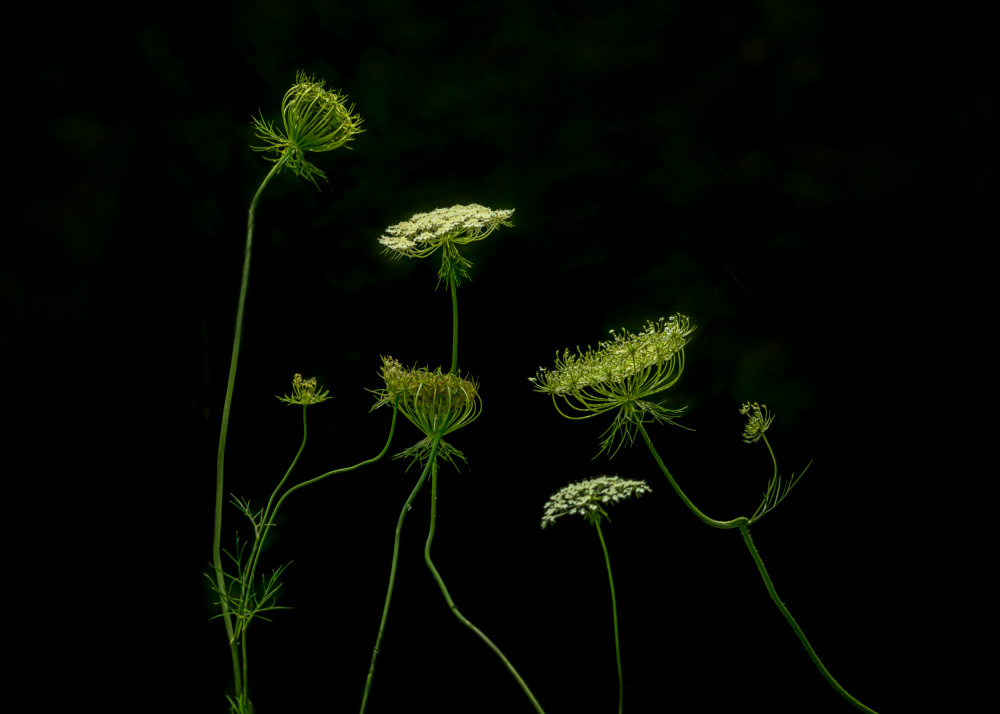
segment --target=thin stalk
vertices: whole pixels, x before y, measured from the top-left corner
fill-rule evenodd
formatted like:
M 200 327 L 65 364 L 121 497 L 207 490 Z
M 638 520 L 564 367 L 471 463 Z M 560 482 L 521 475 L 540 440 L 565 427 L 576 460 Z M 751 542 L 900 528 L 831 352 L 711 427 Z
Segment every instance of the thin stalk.
M 364 713 L 372 682 L 375 665 L 388 616 L 397 568 L 401 532 L 405 516 L 409 512 L 412 503 L 424 484 L 432 464 L 436 458 L 436 452 L 439 441 L 435 441 L 432 446 L 428 463 L 424 468 L 419 479 L 400 512 L 395 532 L 393 553 L 388 587 L 382 615 L 369 671 L 366 680 L 360 712 Z
M 248 668 L 246 642 L 246 630 L 243 630 L 240 642 L 240 646 L 242 657 L 243 679 L 244 685 L 240 699 L 240 711 L 244 714 L 248 714 L 252 711 L 248 694 Z
M 648 447 L 657 463 L 678 495 L 687 507 L 703 522 L 710 526 L 721 529 L 728 529 L 741 528 L 749 524 L 749 519 L 741 517 L 728 521 L 717 521 L 707 516 L 699 510 L 695 506 L 680 488 L 663 462 L 651 441 L 643 425 L 640 420 L 638 427 Z
M 778 472 L 778 468 L 775 455 L 772 448 L 769 443 L 766 434 L 761 434 L 763 440 L 768 449 L 771 456 L 774 469 L 772 480 L 776 479 Z
M 285 154 L 279 159 L 260 185 L 251 203 L 248 214 L 248 223 L 243 270 L 238 304 L 233 347 L 222 416 L 217 464 L 216 502 L 215 506 L 213 540 L 213 559 L 219 592 L 226 592 L 221 560 L 221 526 L 224 495 L 223 480 L 224 459 L 229 417 L 242 333 L 242 328 L 250 265 L 254 219 L 257 203 L 264 188 L 288 158 L 289 154 Z M 233 664 L 237 698 L 243 692 L 236 646 L 233 638 L 234 630 L 227 603 L 223 596 L 221 607 Z
M 544 711 L 524 681 L 507 658 L 487 636 L 459 612 L 431 558 L 430 553 L 436 526 L 437 478 L 437 465 L 435 459 L 431 459 L 431 478 L 432 484 L 430 528 L 424 550 L 425 560 L 440 588 L 448 606 L 459 621 L 479 636 L 500 659 L 516 680 L 530 700 L 536 711 L 540 714 L 544 714 Z M 435 446 L 441 440 L 439 435 L 435 441 Z
M 841 696 L 858 709 L 869 714 L 878 714 L 854 698 L 837 682 L 823 664 L 795 620 L 791 615 L 786 607 L 778 597 L 768 573 L 754 544 L 746 525 L 740 525 L 740 530 L 747 546 L 760 572 L 769 593 L 781 613 L 792 628 L 815 665 L 825 679 Z
M 624 689 L 622 669 L 620 653 L 619 634 L 617 616 L 616 600 L 610 563 L 610 559 L 602 533 L 599 521 L 594 521 L 597 530 L 605 557 L 608 573 L 611 593 L 614 625 L 617 663 L 619 683 L 619 714 L 622 714 Z
M 272 512 L 267 514 L 274 496 L 288 477 L 299 459 L 306 443 L 307 433 L 306 406 L 303 406 L 303 441 L 293 461 L 282 480 L 273 493 L 263 516 L 262 532 L 255 544 L 248 564 L 249 568 L 244 587 L 243 606 L 249 601 L 249 592 L 252 587 L 254 575 L 267 534 L 280 507 L 289 494 L 303 487 L 319 481 L 331 475 L 351 471 L 368 464 L 376 462 L 386 454 L 392 441 L 398 411 L 394 407 L 389 436 L 383 450 L 375 457 L 352 466 L 334 470 L 296 485 L 284 493 L 278 501 Z M 248 682 L 246 651 L 246 631 L 244 627 L 240 643 L 243 660 L 243 697 L 239 700 L 249 702 L 246 698 Z
M 457 287 L 454 271 L 449 274 L 449 288 L 452 296 L 453 320 L 452 359 L 450 373 L 457 374 L 458 325 Z
M 398 413 L 394 406 L 393 415 L 389 435 L 383 449 L 377 456 L 349 467 L 334 470 L 293 486 L 283 494 L 268 517 L 265 512 L 265 523 L 263 533 L 260 539 L 248 582 L 252 584 L 252 580 L 263 543 L 277 513 L 284 500 L 292 493 L 308 485 L 315 483 L 332 475 L 352 471 L 380 460 L 387 452 L 391 444 Z M 287 473 L 286 478 L 294 467 L 304 447 L 306 439 L 306 421 L 304 412 L 303 417 L 303 426 L 304 432 L 302 445 Z
M 261 528 L 263 529 L 256 541 L 251 556 L 249 574 L 246 584 L 247 589 L 252 587 L 253 578 L 267 532 L 270 526 L 272 517 L 271 506 L 277 493 L 288 478 L 298 461 L 304 449 L 307 439 L 307 405 L 302 405 L 303 437 L 300 447 L 286 473 L 272 493 L 262 515 Z

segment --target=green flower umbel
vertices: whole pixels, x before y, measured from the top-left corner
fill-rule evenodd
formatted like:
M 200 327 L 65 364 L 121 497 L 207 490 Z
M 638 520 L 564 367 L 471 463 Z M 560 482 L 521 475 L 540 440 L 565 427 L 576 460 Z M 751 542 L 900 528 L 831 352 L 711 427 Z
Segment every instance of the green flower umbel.
M 354 105 L 348 105 L 346 96 L 338 91 L 324 90 L 324 81 L 318 81 L 299 70 L 294 85 L 286 93 L 282 102 L 282 115 L 284 133 L 274 128 L 273 124 L 254 117 L 253 121 L 257 136 L 265 142 L 265 147 L 251 147 L 258 151 L 271 153 L 277 156 L 266 158 L 276 162 L 286 155 L 285 163 L 293 172 L 317 185 L 316 176 L 326 180 L 326 174 L 305 159 L 305 152 L 327 152 L 343 146 L 363 130 L 359 128 L 363 120 L 354 112 Z
M 646 400 L 674 385 L 681 375 L 684 367 L 684 349 L 694 328 L 686 316 L 674 315 L 668 319 L 648 322 L 645 331 L 638 334 L 611 331 L 613 340 L 598 343 L 597 348 L 571 353 L 568 349 L 556 358 L 555 368 L 548 370 L 541 368 L 535 378 L 531 378 L 536 391 L 550 394 L 558 411 L 568 418 L 583 419 L 612 410 L 619 411 L 601 446 L 602 451 L 612 446 L 616 438 L 630 443 L 634 439 L 636 424 L 650 420 L 672 422 L 681 415 L 679 410 L 672 410 Z M 558 398 L 585 416 L 570 416 L 559 409 Z
M 769 412 L 766 405 L 759 405 L 755 402 L 751 404 L 744 404 L 739 411 L 743 415 L 749 415 L 748 423 L 744 429 L 743 436 L 745 443 L 753 443 L 757 441 L 762 437 L 769 427 L 774 418 Z
M 329 390 L 323 391 L 317 387 L 317 381 L 315 377 L 305 380 L 302 378 L 301 374 L 295 374 L 292 382 L 293 392 L 293 396 L 286 395 L 282 397 L 276 397 L 281 401 L 291 405 L 297 404 L 298 405 L 307 406 L 320 403 L 328 399 Z
M 427 454 L 434 439 L 442 437 L 474 421 L 480 414 L 482 405 L 476 382 L 465 379 L 454 373 L 443 373 L 440 367 L 432 371 L 427 368 L 405 368 L 394 358 L 386 356 L 383 360 L 382 376 L 385 383 L 385 389 L 375 391 L 379 400 L 375 407 L 396 404 L 399 411 L 425 435 L 425 439 L 396 457 L 415 456 L 420 460 Z M 437 453 L 454 464 L 451 457 L 456 455 L 463 458 L 462 453 L 442 440 Z
M 458 276 L 468 277 L 466 270 L 471 263 L 460 256 L 457 246 L 484 239 L 500 225 L 512 227 L 510 219 L 515 209 L 494 210 L 475 204 L 436 209 L 430 212 L 414 214 L 409 220 L 389 227 L 379 241 L 393 257 L 407 256 L 421 258 L 429 256 L 439 249 L 443 251 L 439 278 L 447 283 L 450 275 L 458 284 Z

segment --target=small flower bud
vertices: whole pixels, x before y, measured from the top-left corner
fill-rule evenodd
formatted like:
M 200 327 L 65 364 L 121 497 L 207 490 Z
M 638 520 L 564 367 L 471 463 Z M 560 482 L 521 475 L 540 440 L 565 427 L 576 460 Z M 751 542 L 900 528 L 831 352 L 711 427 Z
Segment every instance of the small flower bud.
M 317 382 L 315 377 L 305 380 L 302 378 L 301 374 L 295 374 L 292 382 L 293 392 L 293 396 L 276 397 L 281 401 L 290 404 L 295 404 L 306 406 L 320 403 L 328 399 L 329 390 L 323 391 L 318 391 Z
M 740 409 L 740 413 L 744 415 L 749 415 L 748 423 L 745 428 L 743 435 L 745 443 L 753 443 L 759 440 L 764 434 L 769 427 L 774 417 L 767 409 L 766 405 L 759 405 L 755 402 L 752 404 L 744 404 Z

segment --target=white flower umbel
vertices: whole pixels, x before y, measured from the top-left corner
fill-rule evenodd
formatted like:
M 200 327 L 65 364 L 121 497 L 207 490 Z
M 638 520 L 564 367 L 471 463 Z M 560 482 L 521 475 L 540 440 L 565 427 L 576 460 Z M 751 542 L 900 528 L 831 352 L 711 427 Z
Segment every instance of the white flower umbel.
M 459 255 L 457 246 L 484 239 L 499 226 L 514 226 L 509 220 L 515 209 L 491 209 L 478 204 L 471 204 L 440 208 L 427 212 L 414 214 L 410 219 L 389 227 L 379 241 L 393 257 L 412 257 L 421 258 L 429 256 L 439 249 L 443 249 L 442 262 L 439 278 L 446 283 L 451 276 L 458 284 L 458 276 L 468 277 L 466 270 L 471 263 Z
M 616 503 L 634 496 L 638 498 L 643 494 L 651 492 L 651 488 L 642 480 L 627 480 L 614 476 L 600 476 L 592 479 L 570 484 L 555 493 L 545 505 L 541 524 L 542 528 L 554 523 L 559 518 L 566 515 L 575 514 L 581 515 L 590 522 L 597 522 L 603 516 L 608 516 L 604 509 L 604 504 Z
M 455 205 L 449 208 L 441 208 L 428 212 L 414 214 L 409 220 L 389 227 L 378 241 L 397 257 L 426 257 L 442 246 L 450 243 L 464 244 L 483 239 L 500 225 L 511 226 L 509 220 L 515 209 L 494 210 L 477 204 L 465 205 Z
M 678 314 L 655 322 L 648 322 L 645 330 L 637 334 L 611 331 L 613 340 L 599 342 L 596 349 L 589 348 L 572 353 L 567 348 L 561 356 L 557 354 L 555 366 L 550 371 L 542 368 L 532 380 L 536 391 L 550 394 L 558 411 L 569 418 L 581 419 L 617 409 L 618 413 L 601 446 L 602 451 L 611 447 L 618 437 L 620 444 L 634 440 L 636 424 L 651 420 L 673 422 L 681 413 L 646 400 L 674 385 L 684 370 L 684 348 L 695 328 L 687 317 Z M 571 416 L 559 410 L 558 397 L 583 416 Z
M 612 603 L 619 685 L 619 714 L 622 712 L 624 690 L 617 616 L 617 606 L 609 554 L 601 530 L 600 520 L 607 517 L 605 506 L 634 496 L 638 498 L 644 493 L 652 492 L 643 480 L 625 480 L 615 476 L 600 476 L 595 478 L 568 485 L 553 495 L 545 505 L 545 511 L 541 522 L 542 529 L 564 515 L 579 514 L 595 526 L 604 554 L 608 572 Z

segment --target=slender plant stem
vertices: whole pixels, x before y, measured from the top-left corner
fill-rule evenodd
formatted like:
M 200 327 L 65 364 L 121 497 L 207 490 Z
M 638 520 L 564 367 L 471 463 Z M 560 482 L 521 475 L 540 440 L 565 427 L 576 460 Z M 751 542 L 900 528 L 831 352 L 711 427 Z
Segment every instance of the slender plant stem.
M 619 714 L 622 714 L 624 689 L 620 650 L 616 600 L 609 555 L 603 537 L 599 521 L 595 520 L 594 523 L 596 527 L 605 557 L 608 573 L 611 593 L 614 625 L 617 663 L 619 683 Z
M 303 439 L 299 449 L 292 463 L 284 476 L 272 493 L 267 505 L 262 514 L 262 521 L 258 528 L 263 530 L 255 534 L 255 541 L 252 548 L 245 577 L 241 580 L 242 595 L 240 606 L 242 611 L 238 613 L 238 621 L 242 621 L 246 614 L 252 591 L 255 571 L 267 532 L 270 526 L 268 515 L 273 500 L 278 491 L 287 479 L 303 452 L 307 440 L 306 407 L 303 405 Z M 236 644 L 240 649 L 242 657 L 243 697 L 240 701 L 244 711 L 249 713 L 248 686 L 248 671 L 246 647 L 246 628 L 247 623 L 241 629 L 240 636 Z
M 289 155 L 285 154 L 279 159 L 260 185 L 252 201 L 249 209 L 244 261 L 237 313 L 234 340 L 226 392 L 223 409 L 217 463 L 216 501 L 215 506 L 213 540 L 213 560 L 219 592 L 225 594 L 226 588 L 222 567 L 221 550 L 221 526 L 224 495 L 223 480 L 224 459 L 229 417 L 242 333 L 242 328 L 250 265 L 255 210 L 263 189 L 284 163 Z M 233 664 L 237 698 L 241 697 L 242 685 L 232 622 L 225 596 L 221 598 L 221 607 Z
M 674 478 L 664 464 L 648 435 L 643 424 L 639 422 L 638 427 L 648 447 L 657 463 L 678 495 L 687 507 L 703 522 L 710 526 L 721 529 L 731 529 L 743 527 L 749 524 L 749 519 L 741 517 L 728 521 L 717 521 L 702 513 L 690 500 L 679 487 Z
M 823 664 L 793 617 L 778 596 L 767 571 L 750 535 L 747 525 L 741 525 L 740 529 L 744 540 L 760 572 L 769 593 L 781 613 L 792 628 L 815 665 L 825 679 L 841 696 L 858 709 L 869 714 L 876 714 L 873 710 L 861 703 L 848 693 L 834 678 Z
M 436 526 L 437 478 L 438 471 L 436 461 L 432 459 L 431 479 L 432 483 L 431 508 L 431 515 L 429 531 L 424 551 L 426 562 L 441 590 L 448 606 L 459 621 L 479 636 L 500 659 L 519 684 L 539 714 L 544 714 L 544 711 L 524 681 L 507 658 L 487 636 L 459 612 L 431 558 L 430 553 Z M 435 444 L 442 438 L 438 435 Z
M 282 486 L 288 478 L 298 461 L 304 449 L 307 439 L 307 406 L 302 405 L 303 435 L 300 447 L 286 473 L 272 493 L 262 515 L 260 528 L 262 529 L 254 545 L 251 555 L 248 572 L 249 576 L 244 586 L 248 589 L 252 587 L 253 579 L 267 533 L 271 524 L 271 519 L 274 515 L 271 511 L 272 502 Z M 244 597 L 244 604 L 248 601 Z
M 256 567 L 265 538 L 281 505 L 290 494 L 306 486 L 322 480 L 332 475 L 348 472 L 376 462 L 386 455 L 392 441 L 398 412 L 394 407 L 392 420 L 389 435 L 382 451 L 376 456 L 349 467 L 333 470 L 289 488 L 281 497 L 269 515 L 265 511 L 264 524 L 264 529 L 257 548 L 252 568 L 248 582 L 252 584 L 253 571 Z M 303 425 L 304 433 L 302 445 L 287 473 L 285 479 L 294 467 L 304 447 L 306 438 L 306 422 L 304 413 L 303 418 Z
M 404 520 L 411 507 L 412 503 L 424 484 L 436 457 L 438 442 L 436 440 L 432 445 L 429 459 L 422 472 L 420 477 L 400 512 L 395 532 L 393 552 L 389 581 L 382 617 L 377 635 L 370 667 L 366 680 L 360 712 L 364 714 L 373 678 L 376 660 L 379 653 L 379 647 L 383 636 L 388 615 L 393 591 L 398 559 L 401 532 Z
M 449 276 L 449 286 L 452 298 L 453 318 L 452 359 L 450 373 L 457 374 L 458 325 L 457 287 L 454 271 Z
M 763 440 L 768 449 L 771 456 L 774 469 L 772 480 L 777 478 L 778 468 L 775 455 L 771 446 L 766 436 L 766 434 L 762 434 Z
M 242 658 L 243 682 L 244 684 L 240 701 L 240 711 L 244 714 L 250 714 L 251 710 L 248 689 L 248 663 L 246 641 L 248 635 L 244 628 L 240 640 L 240 647 Z
M 754 560 L 758 567 L 767 588 L 779 610 L 794 630 L 813 662 L 827 681 L 837 692 L 858 709 L 871 714 L 875 712 L 854 698 L 838 684 L 822 663 L 795 620 L 778 597 L 767 572 L 750 536 L 748 528 L 750 520 L 742 517 L 730 521 L 722 522 L 709 518 L 699 511 L 681 490 L 663 463 L 641 422 L 639 428 L 654 458 L 681 499 L 698 518 L 712 527 L 726 529 L 739 528 Z M 771 450 L 772 460 L 776 461 Z

